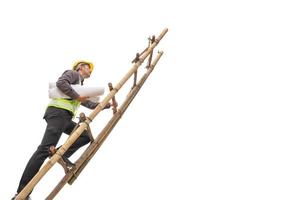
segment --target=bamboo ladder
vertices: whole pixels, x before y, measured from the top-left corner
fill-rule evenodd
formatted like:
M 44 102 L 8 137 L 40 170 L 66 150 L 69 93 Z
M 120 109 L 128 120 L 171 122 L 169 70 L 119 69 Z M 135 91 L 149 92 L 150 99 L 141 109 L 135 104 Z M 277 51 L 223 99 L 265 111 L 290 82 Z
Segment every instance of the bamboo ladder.
M 46 173 L 52 168 L 54 164 L 60 161 L 61 157 L 78 138 L 84 130 L 87 130 L 91 138 L 91 143 L 75 163 L 76 167 L 65 174 L 65 175 L 53 190 L 46 198 L 46 200 L 52 200 L 64 186 L 67 183 L 72 184 L 98 150 L 110 133 L 130 104 L 146 80 L 153 70 L 163 53 L 161 50 L 152 62 L 153 51 L 169 29 L 165 28 L 156 39 L 154 35 L 153 37 L 149 39 L 148 47 L 141 53 L 137 53 L 135 58 L 132 62 L 134 63 L 132 67 L 114 88 L 111 83 L 109 84 L 110 92 L 99 104 L 88 117 L 81 116 L 81 122 L 69 137 L 65 143 L 61 146 L 43 166 L 40 170 L 23 189 L 17 196 L 15 200 L 23 200 L 30 194 L 33 189 Z M 95 139 L 92 137 L 89 125 L 96 116 L 100 113 L 110 100 L 112 100 L 113 113 L 114 113 L 112 117 Z M 122 105 L 117 110 L 117 104 L 115 100 L 115 95 L 129 79 L 134 74 L 134 80 L 133 85 Z M 147 70 L 137 83 L 137 73 L 139 68 L 148 56 Z

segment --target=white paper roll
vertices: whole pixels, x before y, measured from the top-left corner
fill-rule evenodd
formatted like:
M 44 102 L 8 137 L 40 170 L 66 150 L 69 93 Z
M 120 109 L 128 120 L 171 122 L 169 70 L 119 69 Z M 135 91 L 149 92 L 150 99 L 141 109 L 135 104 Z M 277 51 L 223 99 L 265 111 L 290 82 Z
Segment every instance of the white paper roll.
M 77 84 L 79 85 L 71 85 L 72 88 L 81 96 L 89 96 L 91 101 L 98 102 L 99 100 L 99 96 L 104 94 L 104 87 L 94 87 L 82 85 Z M 69 96 L 65 95 L 62 91 L 57 88 L 55 83 L 49 83 L 49 88 L 48 92 L 49 94 L 49 98 L 53 99 L 54 98 L 70 98 Z

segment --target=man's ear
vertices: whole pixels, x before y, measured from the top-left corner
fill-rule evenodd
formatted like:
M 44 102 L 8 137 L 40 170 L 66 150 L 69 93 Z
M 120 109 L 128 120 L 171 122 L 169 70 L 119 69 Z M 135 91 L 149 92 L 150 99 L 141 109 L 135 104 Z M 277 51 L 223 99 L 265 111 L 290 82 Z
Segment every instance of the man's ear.
M 80 71 L 82 67 L 83 66 L 79 64 L 76 71 Z

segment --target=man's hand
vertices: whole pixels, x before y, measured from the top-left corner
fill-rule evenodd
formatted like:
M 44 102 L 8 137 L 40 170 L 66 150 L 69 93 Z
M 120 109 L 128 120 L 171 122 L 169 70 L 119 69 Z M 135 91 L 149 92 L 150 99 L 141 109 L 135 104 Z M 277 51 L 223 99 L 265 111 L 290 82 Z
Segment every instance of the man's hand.
M 104 108 L 105 109 L 109 109 L 111 107 L 111 103 L 109 101 Z
M 90 97 L 86 96 L 80 96 L 75 100 L 81 101 L 79 102 L 83 103 Z

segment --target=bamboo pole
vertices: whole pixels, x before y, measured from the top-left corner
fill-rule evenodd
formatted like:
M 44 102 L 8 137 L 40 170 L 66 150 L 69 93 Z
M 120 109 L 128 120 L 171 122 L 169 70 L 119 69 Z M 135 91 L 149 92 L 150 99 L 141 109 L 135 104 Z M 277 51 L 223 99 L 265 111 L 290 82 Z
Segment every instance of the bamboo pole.
M 122 104 L 115 115 L 114 115 L 103 129 L 98 135 L 94 143 L 91 144 L 84 152 L 81 156 L 76 162 L 76 164 L 77 168 L 73 171 L 66 174 L 48 196 L 45 200 L 52 200 L 64 186 L 67 182 L 71 184 L 73 183 L 80 174 L 85 167 L 101 146 L 112 130 L 127 109 L 130 104 L 143 85 L 146 80 L 153 70 L 163 53 L 164 52 L 159 52 L 152 65 L 151 66 L 143 76 L 135 87 L 128 93 L 127 97 Z
M 102 111 L 105 106 L 112 98 L 138 68 L 144 61 L 145 59 L 157 45 L 167 32 L 168 30 L 166 27 L 161 33 L 157 39 L 152 44 L 148 49 L 132 67 L 109 94 L 99 104 L 89 116 L 86 120 L 85 123 L 81 123 L 80 125 L 61 147 L 58 150 L 44 166 L 40 170 L 23 189 L 17 196 L 15 200 L 23 200 L 30 194 L 33 189 L 42 178 L 53 166 L 77 139 L 97 115 Z

